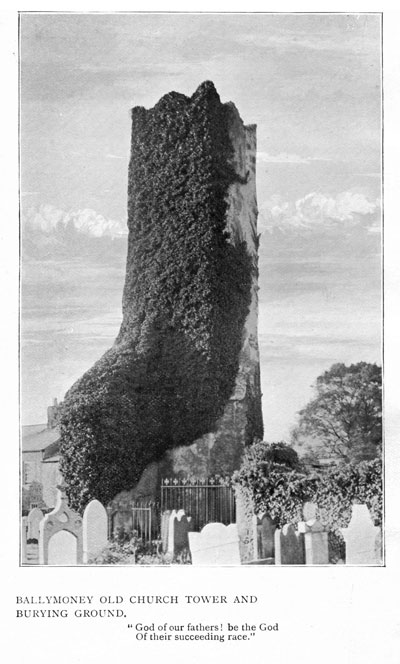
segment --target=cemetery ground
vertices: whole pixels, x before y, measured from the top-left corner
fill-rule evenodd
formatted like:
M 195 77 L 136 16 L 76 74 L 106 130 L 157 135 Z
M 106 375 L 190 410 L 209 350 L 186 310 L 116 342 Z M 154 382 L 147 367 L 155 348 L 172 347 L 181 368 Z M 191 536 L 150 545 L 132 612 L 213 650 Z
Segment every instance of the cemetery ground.
M 335 467 L 321 472 L 305 472 L 284 444 L 269 445 L 257 443 L 249 448 L 241 468 L 230 478 L 216 478 L 205 481 L 188 479 L 164 481 L 169 501 L 164 496 L 164 503 L 138 501 L 125 494 L 104 507 L 99 500 L 90 500 L 81 515 L 69 507 L 65 485 L 59 485 L 57 505 L 46 515 L 37 507 L 22 519 L 22 565 L 201 565 L 208 566 L 229 565 L 382 565 L 382 472 L 380 459 Z M 195 507 L 200 495 L 204 504 L 200 513 Z

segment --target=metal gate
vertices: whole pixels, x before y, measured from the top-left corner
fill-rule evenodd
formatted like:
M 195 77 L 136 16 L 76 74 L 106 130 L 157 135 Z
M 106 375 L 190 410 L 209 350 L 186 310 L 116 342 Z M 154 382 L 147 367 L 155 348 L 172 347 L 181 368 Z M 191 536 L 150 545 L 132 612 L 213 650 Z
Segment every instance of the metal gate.
M 186 479 L 168 478 L 161 480 L 161 511 L 183 509 L 186 515 L 191 517 L 195 531 L 200 531 L 207 523 L 218 522 L 228 525 L 236 522 L 236 511 L 235 494 L 228 478 L 216 477 L 218 478 L 196 479 L 190 478 Z

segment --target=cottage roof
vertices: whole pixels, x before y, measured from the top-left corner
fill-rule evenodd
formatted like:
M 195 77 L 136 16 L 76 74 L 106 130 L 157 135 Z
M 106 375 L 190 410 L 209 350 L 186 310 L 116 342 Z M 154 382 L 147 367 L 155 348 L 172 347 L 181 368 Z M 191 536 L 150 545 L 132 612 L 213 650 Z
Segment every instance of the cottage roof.
M 52 443 L 44 450 L 43 455 L 43 462 L 52 462 L 59 461 L 59 452 L 60 442 L 58 438 L 54 443 Z
M 42 424 L 38 425 L 34 425 L 22 426 L 22 435 L 21 439 L 22 447 L 22 452 L 32 452 L 45 450 L 49 446 L 57 442 L 60 436 L 60 432 L 59 427 L 48 428 L 46 424 Z

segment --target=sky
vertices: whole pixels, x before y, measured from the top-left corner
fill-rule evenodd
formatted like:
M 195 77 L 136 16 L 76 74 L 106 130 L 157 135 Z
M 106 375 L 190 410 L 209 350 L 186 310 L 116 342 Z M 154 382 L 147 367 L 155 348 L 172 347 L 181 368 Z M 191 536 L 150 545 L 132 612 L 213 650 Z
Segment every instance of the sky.
M 288 440 L 299 410 L 311 399 L 314 380 L 335 362 L 381 362 L 381 137 L 380 18 L 379 14 L 181 14 L 23 14 L 21 18 L 21 237 L 21 377 L 22 423 L 27 424 L 45 422 L 46 408 L 56 396 L 60 401 L 68 388 L 111 346 L 119 329 L 126 256 L 127 175 L 130 140 L 130 109 L 134 106 L 152 107 L 162 95 L 173 90 L 191 95 L 203 80 L 213 80 L 223 102 L 234 101 L 245 124 L 257 124 L 257 187 L 261 241 L 259 253 L 259 336 L 265 441 Z

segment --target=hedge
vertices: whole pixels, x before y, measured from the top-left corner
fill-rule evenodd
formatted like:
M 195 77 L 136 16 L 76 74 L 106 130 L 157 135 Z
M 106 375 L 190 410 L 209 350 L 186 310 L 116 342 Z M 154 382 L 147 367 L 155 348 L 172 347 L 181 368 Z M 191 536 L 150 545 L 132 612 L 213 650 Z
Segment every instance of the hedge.
M 305 501 L 311 501 L 317 504 L 319 517 L 328 531 L 334 558 L 344 557 L 343 539 L 339 529 L 348 525 L 351 515 L 352 503 L 365 503 L 369 509 L 375 525 L 382 525 L 382 464 L 379 459 L 335 467 L 322 472 L 308 472 L 304 469 L 294 469 L 282 463 L 267 460 L 269 446 L 264 443 L 259 443 L 255 450 L 251 447 L 246 451 L 241 468 L 233 475 L 233 483 L 243 489 L 255 513 L 268 512 L 277 522 L 279 528 L 288 523 L 296 524 L 303 519 L 302 508 Z

